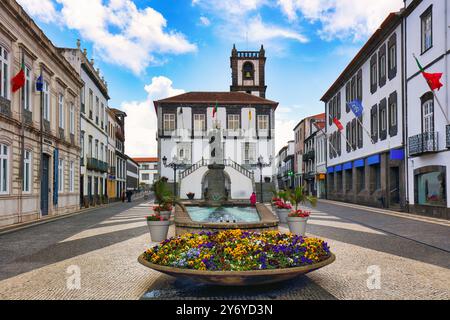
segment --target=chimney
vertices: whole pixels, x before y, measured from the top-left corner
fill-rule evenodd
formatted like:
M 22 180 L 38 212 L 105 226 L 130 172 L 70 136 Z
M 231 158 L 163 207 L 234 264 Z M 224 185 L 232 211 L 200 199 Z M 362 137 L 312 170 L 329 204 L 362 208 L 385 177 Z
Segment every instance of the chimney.
M 78 49 L 80 49 L 81 45 L 81 43 L 80 39 L 77 39 L 77 40 L 76 44 Z

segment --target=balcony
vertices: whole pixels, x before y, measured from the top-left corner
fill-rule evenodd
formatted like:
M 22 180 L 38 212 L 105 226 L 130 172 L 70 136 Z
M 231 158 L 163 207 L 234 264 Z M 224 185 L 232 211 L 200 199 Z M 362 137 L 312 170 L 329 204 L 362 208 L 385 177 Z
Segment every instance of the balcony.
M 98 171 L 104 173 L 106 173 L 108 170 L 108 165 L 107 163 L 94 158 L 87 158 L 87 169 L 89 170 Z
M 316 175 L 316 172 L 312 171 L 309 172 L 304 174 L 304 179 L 307 180 L 314 180 Z
M 409 138 L 409 156 L 416 156 L 421 154 L 428 153 L 437 152 L 439 148 L 438 145 L 438 132 L 424 132 L 424 133 L 413 136 Z
M 314 160 L 315 156 L 315 151 L 313 150 L 311 150 L 307 152 L 303 155 L 303 160 L 304 162 L 308 162 L 310 160 Z
M 447 125 L 446 128 L 446 148 L 450 148 L 450 125 Z
M 0 113 L 9 117 L 11 117 L 11 101 L 0 96 Z

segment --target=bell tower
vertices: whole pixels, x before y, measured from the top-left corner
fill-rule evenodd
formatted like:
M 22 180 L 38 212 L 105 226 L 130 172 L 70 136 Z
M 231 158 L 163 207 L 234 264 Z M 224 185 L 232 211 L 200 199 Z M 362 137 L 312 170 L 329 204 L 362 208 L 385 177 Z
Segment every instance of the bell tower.
M 265 84 L 265 66 L 266 60 L 264 48 L 262 44 L 259 51 L 238 51 L 234 44 L 233 47 L 230 58 L 232 73 L 232 84 L 230 87 L 230 91 L 235 92 L 243 92 L 255 95 L 265 99 L 266 96 L 266 91 L 267 87 Z

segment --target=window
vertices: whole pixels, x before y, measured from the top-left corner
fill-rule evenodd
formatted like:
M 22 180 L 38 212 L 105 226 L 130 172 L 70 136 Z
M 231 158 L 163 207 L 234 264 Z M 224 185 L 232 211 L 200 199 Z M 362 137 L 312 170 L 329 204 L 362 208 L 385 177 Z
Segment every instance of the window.
M 379 69 L 380 67 L 380 82 L 382 82 L 382 78 L 383 80 L 386 76 L 386 56 L 383 54 L 380 58 L 380 64 Z
M 82 131 L 80 136 L 80 140 L 81 156 L 81 163 L 82 161 L 81 165 L 85 164 L 84 163 L 85 150 L 84 146 L 85 138 L 85 133 L 86 132 Z
M 437 206 L 446 207 L 447 202 L 446 197 L 446 171 L 445 167 L 437 166 L 430 166 L 432 167 L 417 169 L 420 171 L 426 170 L 423 173 L 415 174 L 415 197 L 416 203 L 420 205 Z
M 363 167 L 359 167 L 356 169 L 357 179 L 357 191 L 358 193 L 364 190 L 365 188 L 365 168 Z
M 75 115 L 74 106 L 72 102 L 70 105 L 70 134 L 75 134 Z
M 58 98 L 59 114 L 59 127 L 63 129 L 64 129 L 65 125 L 64 116 L 65 118 L 64 111 L 64 98 L 62 94 L 59 94 Z
M 387 118 L 386 109 L 384 108 L 380 110 L 380 116 L 381 126 L 380 130 L 382 131 L 386 131 L 387 127 Z
M 98 150 L 99 144 L 99 142 L 96 138 L 95 143 L 95 151 L 94 158 L 97 159 L 98 159 L 98 154 L 99 148 Z
M 163 126 L 165 131 L 174 131 L 175 129 L 175 114 L 164 114 L 163 117 L 163 122 L 164 120 Z
M 328 180 L 327 178 L 328 184 L 328 189 L 329 191 L 333 191 L 335 190 L 334 179 L 334 175 L 335 174 L 332 173 L 328 174 Z
M 98 126 L 99 123 L 99 99 L 100 98 L 96 97 L 95 113 L 95 121 Z
M 206 129 L 206 127 L 205 114 L 194 114 L 194 131 L 205 131 Z
M 424 13 L 421 17 L 421 31 L 422 53 L 428 50 L 432 47 L 432 7 L 429 7 Z
M 92 158 L 93 150 L 93 138 L 94 137 L 90 136 L 88 138 L 88 155 L 91 159 Z
M 255 160 L 255 145 L 254 143 L 246 142 L 243 145 L 243 163 L 249 165 L 247 164 L 252 164 Z
M 389 107 L 389 116 L 390 126 L 392 127 L 397 126 L 397 103 L 392 101 Z
M 100 155 L 99 160 L 103 161 L 104 149 L 104 145 L 102 142 L 100 145 Z
M 393 70 L 394 68 L 395 70 L 397 61 L 396 53 L 397 49 L 395 44 L 389 47 L 389 69 Z
M 0 97 L 7 99 L 9 98 L 9 57 L 8 53 L 4 48 L 0 46 Z
M 375 143 L 378 139 L 378 109 L 377 105 L 376 105 L 372 107 L 371 112 L 371 132 L 372 138 L 374 141 Z
M 257 115 L 257 126 L 258 130 L 268 130 L 269 128 L 269 119 L 268 115 Z
M 8 145 L 0 144 L 0 194 L 5 194 L 9 193 L 9 149 Z
M 246 80 L 253 80 L 254 78 L 254 67 L 252 63 L 250 62 L 245 62 L 243 66 L 243 79 Z
M 231 130 L 236 130 L 240 129 L 240 116 L 237 114 L 229 114 L 228 117 L 228 129 Z
M 370 64 L 370 73 L 371 93 L 373 94 L 377 89 L 377 82 L 378 78 L 377 67 L 377 54 L 373 55 L 375 56 L 372 56 Z
M 75 178 L 74 163 L 75 162 L 71 161 L 69 167 L 69 190 L 70 192 L 74 192 L 74 184 Z
M 31 95 L 32 87 L 31 72 L 30 68 L 26 66 L 25 69 L 25 90 L 24 105 L 24 109 L 28 111 L 31 111 Z
M 381 173 L 380 166 L 381 165 L 378 164 L 370 166 L 371 182 L 371 191 L 372 193 L 380 189 L 381 189 Z
M 104 122 L 104 111 L 105 113 L 104 109 L 104 105 L 105 104 L 101 103 L 101 115 L 100 113 L 101 121 L 101 127 L 103 130 Z
M 60 193 L 64 192 L 64 161 L 63 159 L 59 159 L 58 162 L 58 192 Z
M 85 113 L 85 91 L 86 87 L 85 86 L 81 89 L 80 94 L 81 108 L 81 112 L 84 113 Z
M 92 119 L 93 119 L 93 92 L 90 88 L 89 90 L 89 118 Z
M 26 149 L 24 154 L 23 175 L 23 191 L 25 192 L 29 192 L 31 191 L 32 171 L 32 166 L 31 151 L 27 150 Z
M 423 132 L 434 132 L 434 102 L 431 98 L 430 100 L 425 101 L 422 106 L 423 128 Z
M 48 82 L 44 81 L 43 86 L 43 116 L 45 120 L 50 121 L 50 101 L 49 86 Z
M 142 174 L 141 179 L 141 180 L 145 180 L 145 181 L 149 180 L 149 174 Z

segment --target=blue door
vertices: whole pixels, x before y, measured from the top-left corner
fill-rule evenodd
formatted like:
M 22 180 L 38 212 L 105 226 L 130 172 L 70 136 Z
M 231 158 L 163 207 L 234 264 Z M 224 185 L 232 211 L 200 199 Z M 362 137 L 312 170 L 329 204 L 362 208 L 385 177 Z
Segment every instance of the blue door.
M 48 215 L 49 199 L 49 156 L 44 154 L 42 158 L 42 167 L 41 188 L 41 208 L 42 216 L 46 216 Z

